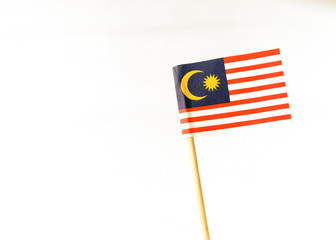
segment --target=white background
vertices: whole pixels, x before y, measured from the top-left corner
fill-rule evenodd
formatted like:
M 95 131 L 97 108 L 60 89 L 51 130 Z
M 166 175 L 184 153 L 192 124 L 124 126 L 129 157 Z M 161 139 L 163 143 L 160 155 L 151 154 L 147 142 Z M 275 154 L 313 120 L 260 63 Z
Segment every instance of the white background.
M 172 70 L 173 65 L 280 47 L 293 119 L 293 124 L 267 124 L 231 130 L 223 134 L 195 138 L 211 238 L 215 240 L 324 239 L 336 239 L 336 201 L 335 106 L 336 2 L 324 0 L 308 1 L 293 0 L 223 1 L 156 1 L 152 0 L 140 1 L 75 0 L 47 1 L 1 0 L 0 5 L 0 240 L 89 239 L 201 240 L 202 236 L 186 140 L 181 137 Z

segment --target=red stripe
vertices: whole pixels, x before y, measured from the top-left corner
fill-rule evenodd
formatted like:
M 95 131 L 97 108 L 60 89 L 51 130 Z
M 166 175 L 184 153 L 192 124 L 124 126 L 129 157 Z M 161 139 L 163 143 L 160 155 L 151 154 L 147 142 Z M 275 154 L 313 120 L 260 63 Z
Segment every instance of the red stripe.
M 182 130 L 182 134 L 195 133 L 211 131 L 218 130 L 227 129 L 232 128 L 245 126 L 264 123 L 282 120 L 291 119 L 291 115 L 289 113 L 288 115 L 284 115 L 272 117 L 265 118 L 238 122 L 210 126 L 194 128 L 186 129 Z
M 251 103 L 259 102 L 276 99 L 284 98 L 288 97 L 287 94 L 288 93 L 279 93 L 281 94 L 277 94 L 259 97 L 247 99 L 238 100 L 229 102 L 230 103 L 224 103 L 206 106 L 197 107 L 191 108 L 180 109 L 178 113 L 191 112 L 205 110 L 213 109 L 218 108 L 233 106 Z
M 225 64 L 233 62 L 248 60 L 258 58 L 270 56 L 280 54 L 280 50 L 278 49 L 274 49 L 270 50 L 258 52 L 247 54 L 232 56 L 228 57 L 224 57 L 224 62 Z
M 227 80 L 228 85 L 229 84 L 233 84 L 247 82 L 258 80 L 260 80 L 270 78 L 284 76 L 284 75 L 283 71 L 279 71 L 281 72 L 277 72 L 265 74 L 253 76 L 240 78 Z
M 229 96 L 238 94 L 247 93 L 259 91 L 271 89 L 275 88 L 286 87 L 285 82 L 279 82 L 281 83 L 277 83 L 265 85 L 253 87 L 240 89 L 233 90 L 229 91 Z
M 253 114 L 271 111 L 289 108 L 289 104 L 287 102 L 286 104 L 282 104 L 264 107 L 263 107 L 252 109 L 243 110 L 232 112 L 223 113 L 196 117 L 189 118 L 185 118 L 180 120 L 181 124 L 186 123 L 196 122 L 203 121 L 211 120 L 220 119 L 245 115 Z
M 271 62 L 260 64 L 248 66 L 235 68 L 225 70 L 226 74 L 229 74 L 234 73 L 247 71 L 259 69 L 270 67 L 282 65 L 282 61 L 281 60 L 277 61 Z

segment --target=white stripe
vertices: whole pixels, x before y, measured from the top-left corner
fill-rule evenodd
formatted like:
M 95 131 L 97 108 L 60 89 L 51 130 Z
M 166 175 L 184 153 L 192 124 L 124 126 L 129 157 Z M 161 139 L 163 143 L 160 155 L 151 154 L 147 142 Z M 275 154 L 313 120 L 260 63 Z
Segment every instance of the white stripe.
M 248 77 L 265 74 L 277 72 L 283 71 L 282 65 L 278 65 L 280 66 L 276 66 L 259 69 L 247 71 L 240 72 L 228 74 L 225 76 L 227 76 L 227 80 L 235 79 L 239 78 Z
M 252 109 L 270 106 L 288 103 L 288 98 L 279 98 L 281 99 L 277 99 L 259 102 L 246 104 L 239 105 L 227 107 L 218 108 L 192 112 L 188 112 L 180 113 L 179 115 L 180 119 L 196 117 L 210 115 L 224 113 L 239 111 L 244 110 Z
M 181 124 L 183 129 L 195 128 L 202 127 L 217 125 L 224 124 L 239 122 L 251 120 L 259 119 L 277 116 L 283 115 L 290 114 L 290 110 L 288 107 L 287 109 L 283 109 L 266 112 L 252 114 L 227 118 L 212 120 L 204 121 L 189 123 Z
M 265 79 L 252 81 L 248 82 L 233 84 L 228 84 L 228 87 L 229 91 L 234 90 L 240 89 L 253 87 L 260 86 L 264 85 L 277 83 L 282 82 L 284 82 L 284 76 L 279 76 L 281 77 L 277 77 Z
M 219 130 L 209 131 L 194 133 L 183 134 L 183 137 L 186 138 L 200 136 L 209 135 L 215 133 L 227 133 L 231 131 L 235 131 L 238 129 L 230 128 L 228 129 L 223 129 Z M 286 119 L 284 120 L 275 121 L 264 123 L 262 124 L 279 125 L 279 123 L 281 127 L 281 124 L 287 124 L 292 122 L 292 119 Z M 245 125 L 244 127 L 246 127 Z
M 230 101 L 234 101 L 239 100 L 252 98 L 264 96 L 276 94 L 282 93 L 286 93 L 286 87 L 279 87 L 281 88 L 277 88 L 265 90 L 248 93 L 245 93 L 233 95 L 230 96 Z
M 278 61 L 281 60 L 279 53 L 278 55 L 275 55 L 267 57 L 258 58 L 249 60 L 234 62 L 230 63 L 226 63 L 225 65 L 225 69 L 229 69 L 233 68 L 249 66 L 259 64 L 270 62 Z

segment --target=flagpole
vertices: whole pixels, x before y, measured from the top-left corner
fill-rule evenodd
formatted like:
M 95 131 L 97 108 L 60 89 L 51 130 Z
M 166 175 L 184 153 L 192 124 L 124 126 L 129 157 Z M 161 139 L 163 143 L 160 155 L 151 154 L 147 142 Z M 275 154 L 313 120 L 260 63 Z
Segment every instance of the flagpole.
M 203 232 L 204 240 L 210 240 L 209 232 L 208 227 L 203 197 L 202 192 L 200 177 L 199 172 L 197 160 L 196 151 L 193 137 L 189 137 L 191 138 L 187 138 L 189 148 L 189 152 L 191 160 L 195 186 L 197 198 L 198 206 L 201 222 Z

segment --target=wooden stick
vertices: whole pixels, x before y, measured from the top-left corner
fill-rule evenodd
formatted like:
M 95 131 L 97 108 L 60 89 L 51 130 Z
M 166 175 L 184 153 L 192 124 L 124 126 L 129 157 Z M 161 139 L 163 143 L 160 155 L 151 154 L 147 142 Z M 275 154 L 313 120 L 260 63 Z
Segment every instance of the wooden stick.
M 204 240 L 210 240 L 209 232 L 208 228 L 206 215 L 203 197 L 202 192 L 200 177 L 198 167 L 196 152 L 193 136 L 189 138 L 187 138 L 188 142 L 190 156 L 192 164 L 192 168 L 194 179 L 198 204 L 199 212 L 200 215 L 202 228 L 203 232 Z

